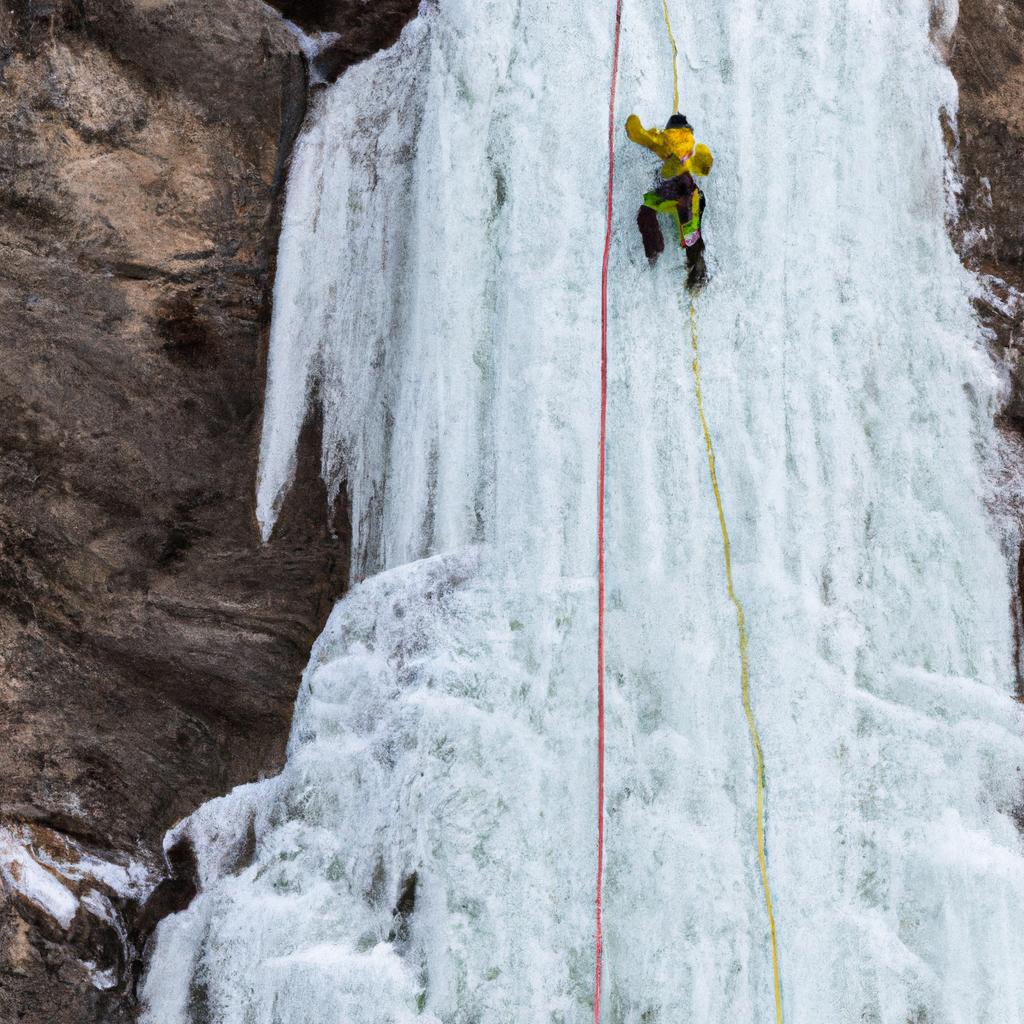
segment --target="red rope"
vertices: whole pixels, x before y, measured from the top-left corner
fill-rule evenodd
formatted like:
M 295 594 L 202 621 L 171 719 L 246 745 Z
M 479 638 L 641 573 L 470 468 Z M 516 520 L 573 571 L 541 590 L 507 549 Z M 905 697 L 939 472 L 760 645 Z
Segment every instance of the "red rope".
M 615 102 L 618 71 L 623 0 L 616 0 L 614 42 L 608 117 L 608 171 L 606 229 L 602 261 L 601 304 L 600 440 L 599 463 L 598 528 L 598 801 L 597 872 L 595 906 L 595 968 L 594 1023 L 600 1024 L 602 965 L 602 908 L 605 826 L 605 532 L 605 485 L 606 463 L 608 298 L 608 277 L 613 215 L 615 116 Z

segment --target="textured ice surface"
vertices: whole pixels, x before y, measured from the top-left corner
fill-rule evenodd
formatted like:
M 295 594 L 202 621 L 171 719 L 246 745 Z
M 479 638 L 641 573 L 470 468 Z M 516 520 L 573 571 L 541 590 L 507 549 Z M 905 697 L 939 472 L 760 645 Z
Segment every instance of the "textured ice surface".
M 313 402 L 324 407 L 324 478 L 353 500 L 355 589 L 336 607 L 304 677 L 284 773 L 207 805 L 183 825 L 199 843 L 204 889 L 189 910 L 164 922 L 144 990 L 150 1024 L 423 1021 L 575 1024 L 591 1019 L 594 842 L 595 505 L 599 287 L 612 3 L 446 0 L 409 25 L 397 47 L 352 70 L 324 94 L 296 151 L 281 244 L 259 490 L 259 517 L 266 533 L 292 476 L 298 434 Z M 683 55 L 685 112 L 716 153 L 706 226 L 714 278 L 699 303 L 705 392 L 751 638 L 752 689 L 767 760 L 770 850 L 787 1020 L 795 1024 L 1005 1024 L 1024 1020 L 1024 860 L 1012 818 L 1024 748 L 1011 689 L 1009 598 L 1002 559 L 983 506 L 980 465 L 991 449 L 992 380 L 978 349 L 966 278 L 947 240 L 940 107 L 955 105 L 954 82 L 931 48 L 929 0 L 671 2 Z M 657 162 L 619 136 L 611 274 L 608 553 L 609 712 L 606 1020 L 634 1024 L 771 1020 L 770 960 L 755 857 L 753 764 L 739 697 L 734 616 L 725 596 L 719 536 L 691 389 L 679 253 L 670 250 L 651 272 L 635 235 L 634 211 Z M 625 4 L 619 115 L 664 120 L 672 85 L 659 2 Z

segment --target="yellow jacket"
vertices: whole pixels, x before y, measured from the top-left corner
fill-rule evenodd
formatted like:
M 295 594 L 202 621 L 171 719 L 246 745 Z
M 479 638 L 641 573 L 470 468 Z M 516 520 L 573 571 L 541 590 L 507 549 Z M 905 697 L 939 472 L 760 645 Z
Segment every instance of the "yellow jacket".
M 650 150 L 663 160 L 661 174 L 664 179 L 672 178 L 686 172 L 701 176 L 709 175 L 713 164 L 713 157 L 709 148 L 703 144 L 694 145 L 694 134 L 689 128 L 649 129 L 644 128 L 638 116 L 632 113 L 626 123 L 626 132 L 630 140 Z

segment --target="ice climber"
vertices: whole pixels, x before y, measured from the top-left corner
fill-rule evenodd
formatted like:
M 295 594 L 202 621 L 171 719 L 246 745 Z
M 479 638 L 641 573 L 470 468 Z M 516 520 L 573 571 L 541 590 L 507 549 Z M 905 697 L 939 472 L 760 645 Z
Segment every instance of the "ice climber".
M 706 199 L 693 176 L 708 176 L 713 162 L 712 152 L 703 144 L 695 145 L 693 130 L 684 115 L 675 112 L 670 118 L 664 130 L 644 128 L 638 116 L 634 114 L 627 119 L 626 130 L 629 139 L 653 152 L 663 161 L 660 173 L 661 183 L 644 195 L 644 201 L 636 217 L 647 257 L 653 265 L 664 248 L 664 239 L 658 219 L 658 213 L 669 213 L 679 234 L 680 244 L 686 251 L 688 267 L 687 288 L 697 290 L 705 283 L 707 274 L 704 257 L 704 244 L 701 234 L 701 222 Z

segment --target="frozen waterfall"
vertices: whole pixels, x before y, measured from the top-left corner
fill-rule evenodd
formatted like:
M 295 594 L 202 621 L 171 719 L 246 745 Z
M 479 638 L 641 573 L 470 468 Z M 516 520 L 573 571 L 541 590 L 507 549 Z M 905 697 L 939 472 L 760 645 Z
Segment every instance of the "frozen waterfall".
M 321 96 L 295 154 L 280 252 L 258 499 L 265 534 L 291 481 L 299 432 L 315 402 L 323 408 L 323 477 L 352 500 L 354 589 L 336 606 L 304 676 L 283 774 L 211 802 L 182 824 L 199 848 L 204 888 L 189 909 L 163 922 L 143 991 L 147 1024 L 582 1024 L 592 1019 L 595 840 L 595 569 L 599 299 L 613 3 L 575 0 L 443 0 L 425 4 L 394 48 L 353 69 Z M 930 41 L 956 18 L 923 0 L 669 0 L 681 49 L 685 113 L 716 156 L 705 223 L 713 280 L 698 302 L 705 395 L 750 634 L 751 684 L 767 761 L 769 847 L 788 1024 L 1011 1024 L 1024 1021 L 1024 855 L 1013 819 L 1024 761 L 1021 714 L 1011 698 L 1009 587 L 981 476 L 992 449 L 993 382 L 968 302 L 971 282 L 948 243 L 940 108 L 955 109 L 955 84 Z M 690 377 L 681 253 L 670 247 L 653 271 L 644 259 L 633 217 L 657 163 L 619 134 L 612 247 L 608 471 L 608 839 L 604 1021 L 619 1024 L 732 1024 L 773 1020 L 770 956 L 754 846 L 754 769 L 738 688 L 735 618 L 725 595 L 721 545 Z M 671 65 L 659 0 L 626 0 L 618 110 L 657 124 L 671 112 Z

